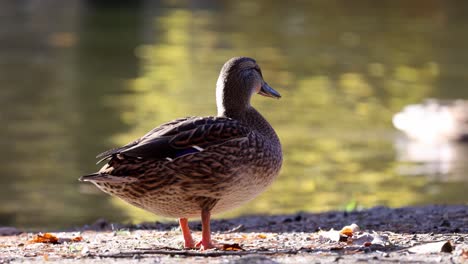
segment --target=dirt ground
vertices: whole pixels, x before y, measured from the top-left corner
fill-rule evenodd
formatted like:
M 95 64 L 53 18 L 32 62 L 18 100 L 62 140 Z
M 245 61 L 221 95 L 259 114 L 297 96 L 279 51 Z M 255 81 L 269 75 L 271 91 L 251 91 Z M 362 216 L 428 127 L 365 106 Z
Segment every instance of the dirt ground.
M 37 233 L 24 233 L 12 227 L 0 227 L 0 263 L 37 263 L 44 262 L 77 263 L 318 263 L 468 263 L 468 205 L 458 206 L 430 206 L 393 209 L 381 207 L 355 212 L 300 213 L 292 215 L 262 216 L 249 216 L 226 220 L 212 220 L 213 239 L 220 244 L 224 244 L 226 249 L 203 251 L 182 249 L 182 239 L 176 223 L 146 223 L 132 226 L 108 223 L 104 220 L 100 220 L 93 224 L 79 229 L 52 233 L 58 240 L 53 243 L 32 242 L 37 238 Z M 199 238 L 201 226 L 199 222 L 194 222 L 190 225 L 194 233 L 194 238 Z M 357 224 L 347 229 L 341 229 L 353 223 Z

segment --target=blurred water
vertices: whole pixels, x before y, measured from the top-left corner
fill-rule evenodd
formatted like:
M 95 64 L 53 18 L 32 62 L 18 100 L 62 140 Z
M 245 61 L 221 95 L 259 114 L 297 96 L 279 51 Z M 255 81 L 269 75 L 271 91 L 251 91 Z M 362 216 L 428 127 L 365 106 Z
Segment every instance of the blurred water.
M 101 193 L 94 186 L 77 182 L 78 176 L 98 170 L 94 157 L 98 152 L 126 143 L 162 122 L 186 115 L 215 115 L 214 87 L 221 65 L 230 57 L 242 55 L 257 58 L 266 80 L 284 96 L 280 101 L 255 97 L 254 104 L 271 122 L 279 134 L 284 147 L 285 162 L 281 175 L 269 191 L 245 206 L 221 216 L 227 217 L 250 213 L 283 213 L 337 209 L 356 203 L 363 207 L 379 205 L 396 206 L 437 203 L 467 203 L 467 146 L 451 143 L 432 154 L 422 148 L 423 156 L 437 157 L 438 153 L 450 153 L 449 167 L 432 166 L 433 160 L 414 158 L 411 153 L 421 153 L 421 148 L 415 150 L 392 128 L 391 117 L 406 105 L 431 97 L 449 99 L 468 98 L 468 53 L 464 51 L 468 43 L 468 3 L 457 1 L 357 1 L 307 1 L 295 3 L 280 1 L 131 1 L 30 1 L 0 1 L 0 122 L 4 125 L 0 132 L 1 159 L 0 226 L 11 225 L 29 228 L 47 227 L 60 228 L 86 224 L 103 217 L 115 221 L 154 220 L 158 218 Z

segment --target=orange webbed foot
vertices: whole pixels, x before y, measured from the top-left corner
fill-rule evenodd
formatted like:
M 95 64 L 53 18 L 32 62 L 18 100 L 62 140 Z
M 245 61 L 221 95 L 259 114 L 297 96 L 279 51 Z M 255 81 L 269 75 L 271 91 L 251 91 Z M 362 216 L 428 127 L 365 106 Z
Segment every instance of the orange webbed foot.
M 216 244 L 211 241 L 204 241 L 202 238 L 202 240 L 198 242 L 195 246 L 195 248 L 197 248 L 201 250 L 202 251 L 212 249 L 221 249 L 222 247 L 222 245 L 220 245 Z

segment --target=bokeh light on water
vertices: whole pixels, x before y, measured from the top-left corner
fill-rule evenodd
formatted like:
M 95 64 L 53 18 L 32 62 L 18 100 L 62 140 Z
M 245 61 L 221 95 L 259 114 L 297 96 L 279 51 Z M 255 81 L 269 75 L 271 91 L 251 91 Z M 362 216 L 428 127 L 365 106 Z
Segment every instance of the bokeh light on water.
M 31 228 L 47 227 L 60 228 L 86 224 L 101 218 L 117 221 L 155 220 L 159 218 L 127 205 L 102 193 L 93 186 L 76 182 L 79 176 L 97 170 L 94 155 L 106 149 L 127 143 L 160 123 L 185 115 L 215 115 L 214 87 L 220 67 L 230 57 L 242 55 L 257 58 L 266 80 L 283 95 L 280 101 L 256 97 L 253 103 L 270 121 L 280 136 L 284 148 L 285 162 L 280 177 L 268 191 L 247 205 L 220 216 L 228 217 L 246 214 L 271 214 L 342 209 L 350 205 L 369 207 L 377 205 L 396 206 L 438 203 L 468 203 L 465 192 L 468 186 L 467 145 L 449 143 L 450 167 L 443 169 L 413 155 L 414 146 L 392 127 L 392 116 L 406 105 L 420 102 L 427 98 L 468 99 L 468 53 L 464 52 L 468 42 L 468 5 L 459 1 L 386 1 L 377 5 L 372 1 L 306 1 L 294 4 L 282 1 L 134 1 L 130 4 L 124 1 L 12 1 L 0 3 L 1 30 L 0 35 L 0 119 L 4 127 L 0 131 L 1 159 L 0 226 L 9 225 Z M 432 153 L 423 149 L 422 154 Z

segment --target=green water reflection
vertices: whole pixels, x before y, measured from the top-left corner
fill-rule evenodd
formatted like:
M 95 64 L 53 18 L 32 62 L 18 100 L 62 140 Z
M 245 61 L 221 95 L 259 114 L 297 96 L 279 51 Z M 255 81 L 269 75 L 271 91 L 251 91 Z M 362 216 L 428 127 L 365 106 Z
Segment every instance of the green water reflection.
M 468 18 L 464 15 L 468 5 L 459 2 L 389 1 L 387 5 L 373 6 L 372 1 L 310 1 L 294 4 L 278 1 L 224 1 L 195 3 L 138 1 L 136 5 L 114 8 L 77 1 L 62 7 L 58 1 L 45 1 L 61 11 L 37 7 L 39 11 L 32 14 L 21 4 L 0 4 L 13 13 L 5 19 L 15 31 L 3 31 L 0 40 L 11 45 L 0 45 L 0 81 L 4 87 L 0 92 L 0 118 L 5 128 L 0 130 L 2 151 L 0 225 L 13 225 L 31 228 L 46 227 L 58 228 L 86 224 L 102 217 L 115 221 L 156 220 L 154 216 L 127 205 L 98 191 L 94 186 L 76 182 L 80 175 L 97 170 L 93 156 L 103 150 L 126 143 L 160 123 L 184 115 L 215 115 L 214 86 L 221 66 L 227 58 L 242 55 L 257 58 L 266 80 L 284 96 L 280 101 L 256 98 L 253 103 L 270 121 L 279 134 L 284 147 L 285 162 L 280 176 L 269 191 L 245 206 L 221 216 L 227 217 L 255 213 L 284 213 L 341 209 L 354 202 L 363 207 L 379 205 L 396 206 L 437 203 L 468 203 L 465 192 L 468 186 L 465 147 L 459 145 L 456 170 L 446 173 L 431 172 L 407 175 L 401 171 L 401 165 L 412 165 L 407 161 L 399 161 L 394 143 L 398 136 L 391 124 L 391 116 L 405 106 L 428 97 L 449 98 L 468 98 L 468 53 L 461 52 L 468 44 Z

